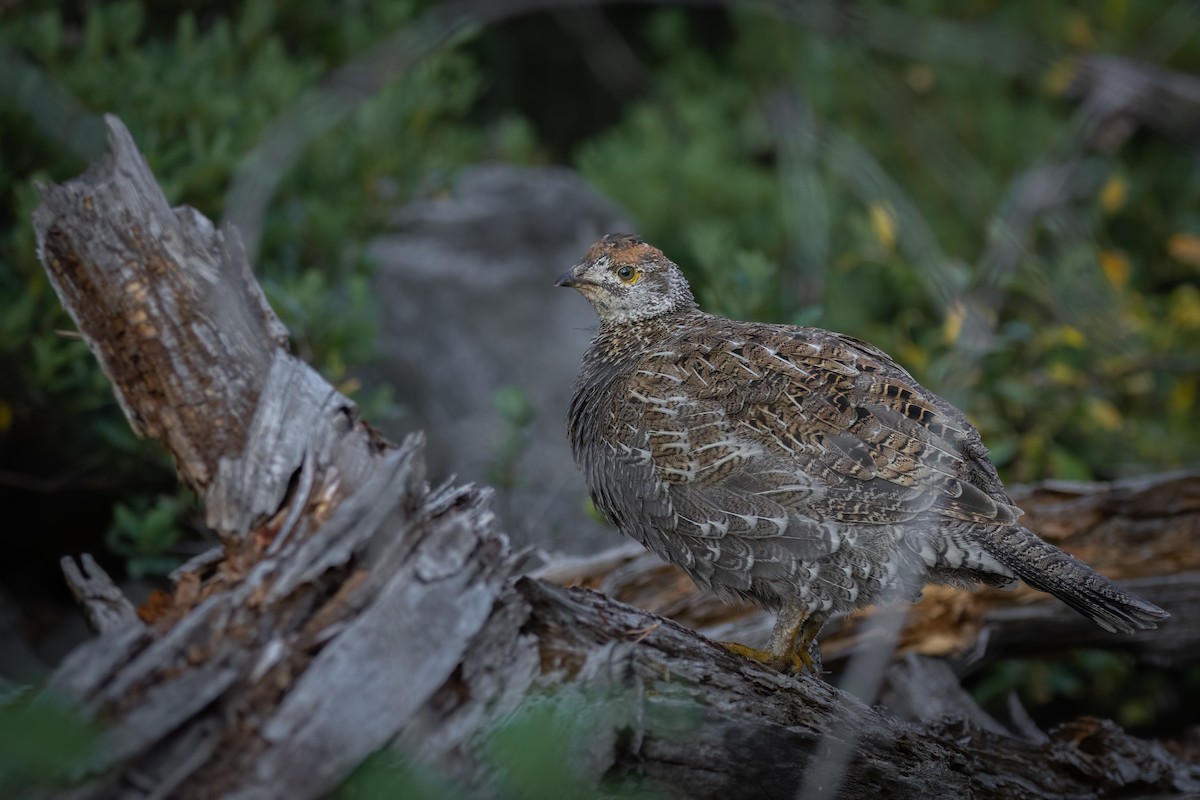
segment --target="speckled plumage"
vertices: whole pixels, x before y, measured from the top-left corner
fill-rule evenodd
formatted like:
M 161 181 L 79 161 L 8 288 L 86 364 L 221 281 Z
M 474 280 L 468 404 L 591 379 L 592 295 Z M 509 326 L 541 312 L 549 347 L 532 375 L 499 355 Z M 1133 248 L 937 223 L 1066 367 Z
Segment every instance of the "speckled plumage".
M 597 507 L 616 527 L 683 569 L 701 586 L 783 610 L 770 649 L 780 665 L 804 650 L 828 618 L 883 600 L 916 596 L 925 582 L 1004 585 L 1017 577 L 1057 596 L 1110 631 L 1153 628 L 1166 612 L 1130 594 L 1021 526 L 976 430 L 948 403 L 919 385 L 883 351 L 851 337 L 815 328 L 739 322 L 700 312 L 681 271 L 659 251 L 632 235 L 609 235 L 557 282 L 580 290 L 598 312 L 601 324 L 581 368 L 569 414 L 570 442 Z

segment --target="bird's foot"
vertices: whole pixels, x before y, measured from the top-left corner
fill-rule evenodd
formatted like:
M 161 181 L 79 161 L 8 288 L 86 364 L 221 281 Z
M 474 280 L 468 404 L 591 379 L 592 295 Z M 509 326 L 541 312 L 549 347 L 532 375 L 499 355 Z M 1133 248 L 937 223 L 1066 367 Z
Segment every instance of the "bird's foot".
M 806 672 L 819 676 L 823 671 L 819 653 L 815 647 L 792 652 L 782 657 L 768 650 L 754 648 L 735 642 L 719 642 L 723 647 L 731 652 L 764 664 L 784 674 L 796 675 Z

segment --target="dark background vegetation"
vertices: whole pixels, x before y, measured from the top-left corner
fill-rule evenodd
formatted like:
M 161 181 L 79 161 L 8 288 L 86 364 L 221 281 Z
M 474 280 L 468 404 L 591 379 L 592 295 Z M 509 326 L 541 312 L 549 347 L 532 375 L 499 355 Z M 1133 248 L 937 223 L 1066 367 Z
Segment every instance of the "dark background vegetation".
M 313 141 L 283 175 L 262 224 L 257 273 L 300 353 L 372 414 L 394 413 L 387 387 L 360 392 L 356 369 L 371 359 L 376 316 L 363 247 L 405 200 L 445 192 L 462 166 L 487 160 L 572 166 L 629 214 L 643 234 L 685 267 L 707 309 L 735 316 L 834 328 L 883 346 L 924 383 L 955 400 L 980 428 L 1005 481 L 1109 479 L 1195 465 L 1200 436 L 1194 405 L 1200 382 L 1200 171 L 1194 142 L 1141 129 L 1114 145 L 1096 137 L 1069 88 L 1084 58 L 1105 53 L 1200 74 L 1200 14 L 1193 3 L 1117 1 L 1055 4 L 860 0 L 802 5 L 820 12 L 784 20 L 755 6 L 593 8 L 537 14 L 472 29 L 392 79 Z M 72 330 L 37 261 L 30 219 L 38 183 L 76 176 L 104 147 L 97 113 L 115 112 L 131 130 L 170 199 L 221 219 L 234 175 L 248 168 L 271 124 L 335 71 L 428 12 L 433 3 L 380 0 L 151 3 L 3 0 L 0 4 L 0 508 L 4 509 L 0 604 L 34 657 L 4 662 L 8 681 L 33 682 L 71 640 L 60 629 L 71 608 L 56 570 L 59 555 L 90 551 L 118 576 L 152 581 L 209 544 L 164 455 L 133 437 L 94 359 Z M 995 705 L 1015 686 L 1042 721 L 1068 716 L 1084 706 L 1150 731 L 1197 676 L 1145 675 L 1116 657 L 1081 654 L 1068 664 L 1002 663 L 977 683 L 978 694 Z M 1063 164 L 1070 197 L 1024 217 L 1023 177 Z

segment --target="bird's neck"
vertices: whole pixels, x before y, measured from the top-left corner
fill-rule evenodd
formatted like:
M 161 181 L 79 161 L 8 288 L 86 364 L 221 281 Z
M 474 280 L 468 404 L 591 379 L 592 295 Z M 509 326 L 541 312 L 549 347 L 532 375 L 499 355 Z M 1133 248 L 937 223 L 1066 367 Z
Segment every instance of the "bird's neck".
M 642 320 L 617 323 L 603 321 L 583 359 L 582 366 L 576 382 L 568 415 L 569 436 L 576 459 L 587 469 L 590 463 L 588 444 L 602 441 L 604 434 L 602 425 L 607 416 L 604 412 L 616 393 L 622 392 L 622 377 L 631 376 L 637 362 L 647 354 L 670 348 L 681 330 L 700 311 L 689 310 L 682 312 L 674 312 Z
M 698 309 L 686 309 L 640 320 L 615 323 L 602 321 L 599 329 L 585 358 L 599 364 L 614 364 L 636 359 L 649 352 L 662 348 L 665 342 L 669 341 L 682 325 L 702 314 Z

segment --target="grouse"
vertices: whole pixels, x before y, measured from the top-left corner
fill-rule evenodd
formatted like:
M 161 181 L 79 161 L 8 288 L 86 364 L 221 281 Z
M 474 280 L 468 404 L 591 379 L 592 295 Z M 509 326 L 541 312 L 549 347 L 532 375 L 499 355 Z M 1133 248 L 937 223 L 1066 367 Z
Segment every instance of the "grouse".
M 732 647 L 788 672 L 814 667 L 810 647 L 829 618 L 875 603 L 917 598 L 924 583 L 1007 585 L 1017 578 L 1054 595 L 1108 631 L 1129 633 L 1154 627 L 1170 614 L 1130 593 L 1023 527 L 976 430 L 955 407 L 920 385 L 883 351 L 858 339 L 821 329 L 730 320 L 700 311 L 682 271 L 659 250 L 631 234 L 609 234 L 591 247 L 582 261 L 557 278 L 556 286 L 576 288 L 591 303 L 601 322 L 575 383 L 568 421 L 570 443 L 595 505 L 609 522 L 722 597 L 749 599 L 779 613 L 766 650 Z

